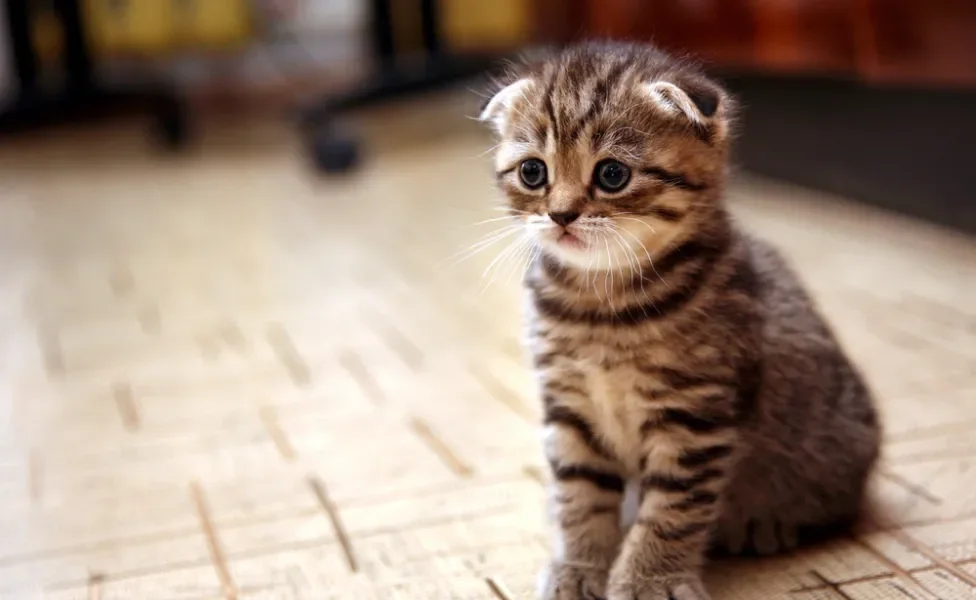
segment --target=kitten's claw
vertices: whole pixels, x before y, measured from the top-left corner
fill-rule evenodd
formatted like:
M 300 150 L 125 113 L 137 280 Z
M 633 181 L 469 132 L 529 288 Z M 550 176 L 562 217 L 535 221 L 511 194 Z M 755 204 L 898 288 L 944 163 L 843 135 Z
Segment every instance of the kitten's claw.
M 548 568 L 543 581 L 541 596 L 542 600 L 606 600 L 606 583 L 608 575 L 607 571 L 596 568 L 573 566 L 560 563 L 554 563 Z
M 657 578 L 619 580 L 610 582 L 607 600 L 711 600 L 709 595 L 698 577 L 687 574 L 687 576 L 663 579 Z
M 710 600 L 710 597 L 700 580 L 696 578 L 692 581 L 686 583 L 682 583 L 676 586 L 671 593 L 671 597 L 675 600 Z

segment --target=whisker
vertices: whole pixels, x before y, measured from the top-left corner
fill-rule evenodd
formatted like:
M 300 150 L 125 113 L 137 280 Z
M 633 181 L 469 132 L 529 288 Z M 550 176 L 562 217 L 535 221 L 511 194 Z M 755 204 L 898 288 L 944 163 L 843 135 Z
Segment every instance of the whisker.
M 632 255 L 634 260 L 634 271 L 640 278 L 641 292 L 647 303 L 653 306 L 653 302 L 647 294 L 645 283 L 646 281 L 640 268 L 639 259 L 636 254 L 636 252 L 625 243 L 625 240 L 618 230 L 614 229 L 610 229 L 617 237 L 617 241 L 625 248 L 625 252 L 629 251 L 630 255 Z M 642 303 L 641 308 L 643 313 L 647 316 L 645 305 Z
M 615 271 L 619 273 L 622 278 L 624 274 L 622 271 L 622 265 L 615 265 L 613 256 L 611 253 L 610 264 L 611 269 L 610 272 L 610 286 L 612 292 L 616 292 L 616 287 L 614 281 Z M 608 228 L 604 235 L 605 239 L 609 239 L 609 233 L 613 230 Z M 616 311 L 612 298 L 610 304 L 612 309 Z
M 523 269 L 521 276 L 521 280 L 525 281 L 527 271 L 533 263 L 534 264 L 538 259 L 541 255 L 542 251 L 541 246 L 534 244 L 533 247 L 533 251 L 526 263 Z
M 486 278 L 490 272 L 491 274 L 490 278 L 484 284 L 478 294 L 482 294 L 493 284 L 498 273 L 499 265 L 504 264 L 505 261 L 510 259 L 522 246 L 527 240 L 529 236 L 522 236 L 509 243 L 505 250 L 500 253 L 492 260 L 482 273 L 482 279 Z
M 524 274 L 530 264 L 537 245 L 533 236 L 526 236 L 525 242 L 518 253 L 511 262 L 512 267 L 511 272 L 506 274 L 506 282 L 508 282 L 512 276 L 520 276 L 524 278 Z M 521 263 L 522 268 L 518 269 Z
M 484 278 L 495 269 L 499 262 L 504 260 L 507 256 L 509 254 L 519 247 L 522 242 L 522 237 L 518 237 L 517 239 L 511 240 L 507 246 L 492 259 L 482 272 L 481 276 Z
M 469 86 L 465 86 L 465 90 L 470 93 L 480 97 L 487 100 L 491 98 L 492 96 L 483 92 L 484 91 L 477 90 Z
M 649 265 L 657 276 L 666 286 L 670 288 L 669 284 L 657 271 L 650 253 L 644 244 L 636 235 L 625 229 L 618 227 L 618 230 L 631 236 L 643 249 L 647 257 Z M 641 274 L 642 281 L 643 283 L 644 278 Z
M 453 255 L 449 258 L 465 253 L 471 250 L 479 250 L 486 246 L 490 245 L 514 232 L 524 229 L 517 224 L 513 224 L 489 233 L 480 240 L 475 242 L 466 248 Z
M 607 295 L 607 299 L 613 309 L 611 290 L 614 288 L 613 283 L 613 257 L 610 248 L 607 236 L 603 235 L 603 240 L 606 246 L 608 263 L 609 266 L 608 273 L 604 273 L 604 277 L 605 291 Z
M 467 159 L 472 160 L 484 157 L 492 152 L 502 145 L 502 143 L 499 143 L 480 153 L 475 155 L 466 157 Z M 468 116 L 469 119 L 480 120 L 480 118 L 476 117 L 472 117 Z
M 487 238 L 476 242 L 469 246 L 451 255 L 446 259 L 455 259 L 451 266 L 455 266 L 481 252 L 489 247 L 514 233 L 523 230 L 522 226 L 517 224 L 502 229 L 489 235 Z
M 584 284 L 589 288 L 590 268 L 592 264 L 593 258 L 592 252 L 590 255 L 585 272 L 585 277 L 580 283 L 576 299 L 574 305 L 578 305 L 580 302 Z
M 614 230 L 620 235 L 621 232 L 630 235 L 641 247 L 644 251 L 649 263 L 653 263 L 652 259 L 651 254 L 644 243 L 635 235 L 629 231 L 623 228 L 618 226 L 614 226 Z
M 518 272 L 519 276 L 519 281 L 524 281 L 526 273 L 531 263 L 533 262 L 535 254 L 537 250 L 537 245 L 531 242 L 526 246 L 526 250 L 524 254 L 524 259 L 521 258 L 521 253 L 519 262 L 522 262 L 522 267 L 521 271 L 513 270 L 513 274 Z
M 527 254 L 531 252 L 531 238 L 526 235 L 525 243 L 520 244 L 518 249 L 510 258 L 507 262 L 503 279 L 506 283 L 510 282 L 512 275 L 518 271 L 518 267 L 522 262 Z
M 614 240 L 624 253 L 628 263 L 628 268 L 635 272 L 639 272 L 639 263 L 632 249 L 629 248 L 620 234 L 615 228 L 612 227 L 607 230 L 616 236 Z
M 656 229 L 648 223 L 640 219 L 624 216 L 620 216 L 619 218 L 624 220 L 628 220 L 636 222 L 646 227 L 650 230 L 652 234 L 656 234 Z
M 507 215 L 505 216 L 486 219 L 472 223 L 462 226 L 462 229 L 472 228 L 481 225 L 489 223 L 503 221 L 507 221 L 517 217 L 516 215 Z

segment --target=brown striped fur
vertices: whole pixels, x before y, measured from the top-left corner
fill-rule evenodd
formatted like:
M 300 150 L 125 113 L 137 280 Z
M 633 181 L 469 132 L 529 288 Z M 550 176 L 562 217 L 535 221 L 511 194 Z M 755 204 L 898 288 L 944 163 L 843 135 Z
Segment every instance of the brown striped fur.
M 499 185 L 537 251 L 526 277 L 530 340 L 545 409 L 546 452 L 554 477 L 552 500 L 558 537 L 542 593 L 545 599 L 667 600 L 708 598 L 699 577 L 708 549 L 771 552 L 794 547 L 805 533 L 856 518 L 865 481 L 876 460 L 880 434 L 870 394 L 788 265 L 771 246 L 743 232 L 730 218 L 723 203 L 734 104 L 722 89 L 695 68 L 645 46 L 589 43 L 513 67 L 481 114 L 499 134 L 496 164 Z M 614 194 L 597 188 L 594 169 L 608 158 L 630 167 L 630 182 Z M 544 161 L 549 176 L 534 190 L 520 180 L 520 166 L 527 158 Z M 621 507 L 627 485 L 636 491 L 637 511 L 629 528 L 621 527 Z M 564 227 L 546 216 L 555 213 L 576 218 Z

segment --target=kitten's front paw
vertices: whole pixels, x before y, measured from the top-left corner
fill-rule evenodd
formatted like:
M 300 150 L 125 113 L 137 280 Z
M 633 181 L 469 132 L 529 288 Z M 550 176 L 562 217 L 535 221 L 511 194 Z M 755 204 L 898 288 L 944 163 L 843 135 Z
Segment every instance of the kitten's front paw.
M 606 600 L 606 584 L 608 576 L 607 571 L 596 567 L 577 566 L 554 562 L 549 567 L 544 575 L 541 594 L 542 600 Z
M 610 578 L 607 600 L 711 600 L 698 575 L 652 575 L 642 576 L 634 571 L 615 574 Z

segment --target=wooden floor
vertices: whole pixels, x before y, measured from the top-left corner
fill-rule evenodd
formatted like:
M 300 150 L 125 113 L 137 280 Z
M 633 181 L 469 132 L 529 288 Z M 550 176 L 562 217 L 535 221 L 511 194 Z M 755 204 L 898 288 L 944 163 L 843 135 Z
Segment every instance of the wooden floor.
M 495 263 L 484 291 L 482 274 L 502 245 L 460 262 L 451 256 L 500 224 L 469 225 L 498 215 L 487 156 L 490 141 L 452 105 L 427 104 L 376 115 L 366 123 L 376 153 L 359 175 L 327 182 L 312 177 L 287 129 L 270 126 L 220 128 L 186 157 L 155 157 L 137 129 L 124 126 L 0 147 L 0 598 L 70 600 L 529 599 L 546 553 L 541 459 L 535 424 L 539 415 L 519 346 L 518 263 Z M 716 563 L 708 573 L 715 600 L 963 599 L 976 597 L 976 330 L 976 242 L 842 201 L 741 176 L 731 191 L 736 214 L 788 252 L 879 394 L 888 432 L 884 466 L 873 489 L 880 511 L 859 537 L 775 560 Z

